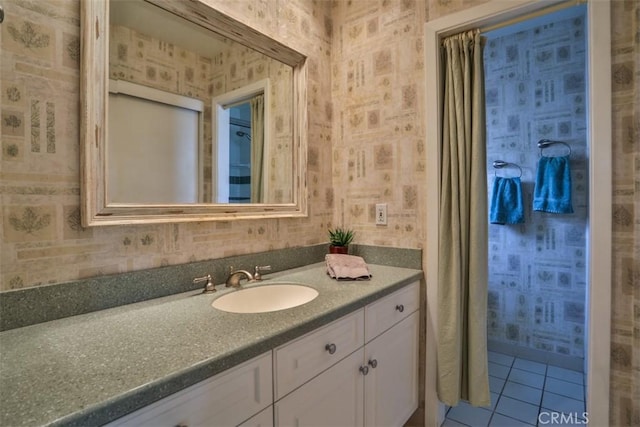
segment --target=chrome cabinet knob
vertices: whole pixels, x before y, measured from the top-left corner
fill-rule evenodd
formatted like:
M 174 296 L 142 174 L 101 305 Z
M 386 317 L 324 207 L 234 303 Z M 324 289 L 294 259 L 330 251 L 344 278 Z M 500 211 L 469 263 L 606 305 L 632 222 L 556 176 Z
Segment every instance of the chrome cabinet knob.
M 395 309 L 401 313 L 404 311 L 404 305 L 400 304 L 398 305 L 396 305 Z
M 362 374 L 366 376 L 368 374 L 369 370 L 368 366 L 365 365 L 360 367 L 359 370 Z
M 372 359 L 368 361 L 368 365 L 372 367 L 371 368 L 375 369 L 377 366 L 377 361 L 376 359 Z
M 333 343 L 329 344 L 328 343 L 325 347 L 325 349 L 328 353 L 332 355 L 336 352 L 337 348 L 337 346 Z

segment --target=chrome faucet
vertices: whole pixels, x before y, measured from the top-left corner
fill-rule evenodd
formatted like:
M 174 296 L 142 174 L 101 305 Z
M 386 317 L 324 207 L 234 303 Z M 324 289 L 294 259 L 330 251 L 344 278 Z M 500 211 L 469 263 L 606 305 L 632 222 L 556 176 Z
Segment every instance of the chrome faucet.
M 260 266 L 256 265 L 254 270 L 253 279 L 254 281 L 258 281 L 262 280 L 262 272 L 264 271 L 268 271 L 272 270 L 270 265 Z
M 193 282 L 194 284 L 204 282 L 206 281 L 205 288 L 204 286 L 203 293 L 211 293 L 216 292 L 215 286 L 212 280 L 212 278 L 210 274 L 205 275 L 207 276 L 193 278 Z
M 249 272 L 245 270 L 238 270 L 234 271 L 232 266 L 230 268 L 230 273 L 225 282 L 227 287 L 240 287 L 240 281 L 243 275 L 248 281 L 253 281 L 254 279 L 253 275 Z

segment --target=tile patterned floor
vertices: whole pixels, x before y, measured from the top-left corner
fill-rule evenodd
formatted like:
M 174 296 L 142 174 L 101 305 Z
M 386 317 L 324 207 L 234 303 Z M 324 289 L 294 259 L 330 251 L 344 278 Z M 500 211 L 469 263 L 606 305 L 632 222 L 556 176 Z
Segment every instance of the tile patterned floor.
M 489 351 L 489 377 L 491 397 L 491 405 L 486 407 L 474 407 L 464 402 L 448 410 L 443 427 L 456 427 L 463 426 L 476 427 L 499 426 L 513 427 L 526 426 L 553 426 L 584 425 L 585 421 L 582 417 L 585 410 L 585 383 L 583 373 Z

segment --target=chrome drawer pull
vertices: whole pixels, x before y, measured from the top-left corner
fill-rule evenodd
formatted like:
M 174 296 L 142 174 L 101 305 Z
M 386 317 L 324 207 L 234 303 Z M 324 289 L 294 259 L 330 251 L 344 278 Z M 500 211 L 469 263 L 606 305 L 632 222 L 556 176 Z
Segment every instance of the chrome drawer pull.
M 369 370 L 368 366 L 365 365 L 360 367 L 359 370 L 362 374 L 366 376 L 368 374 Z
M 396 310 L 400 312 L 401 314 L 404 310 L 404 305 L 400 304 L 395 306 Z
M 368 363 L 374 370 L 377 366 L 377 360 L 375 359 L 373 359 L 368 361 Z
M 336 352 L 337 348 L 335 344 L 333 343 L 329 344 L 328 343 L 325 347 L 325 350 L 329 352 L 329 354 L 333 355 Z

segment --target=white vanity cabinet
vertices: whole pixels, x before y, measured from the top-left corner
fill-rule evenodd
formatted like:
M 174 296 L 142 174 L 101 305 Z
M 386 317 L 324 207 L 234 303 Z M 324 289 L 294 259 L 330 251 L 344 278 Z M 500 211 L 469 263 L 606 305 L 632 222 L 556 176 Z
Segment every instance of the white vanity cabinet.
M 419 316 L 419 284 L 416 282 L 385 297 L 365 307 L 365 327 L 366 331 L 365 362 L 369 369 L 365 377 L 365 426 L 401 426 L 412 415 L 418 405 L 418 390 L 419 380 L 418 376 Z
M 275 349 L 274 354 L 274 379 L 275 400 L 278 400 L 338 362 L 364 345 L 364 311 L 361 309 L 326 325 Z
M 276 426 L 295 426 L 299 427 L 312 426 L 340 427 L 345 426 L 364 426 L 364 404 L 363 395 L 364 385 L 362 374 L 358 371 L 363 364 L 364 350 L 360 348 L 321 374 L 317 376 L 274 404 L 274 417 Z
M 204 426 L 236 426 L 246 421 L 246 426 L 272 426 L 272 359 L 271 352 L 268 352 L 176 393 L 112 422 L 107 426 L 142 426 L 157 427 L 166 426 L 170 427 L 181 426 L 187 427 Z
M 402 426 L 418 406 L 419 282 L 415 282 L 366 306 L 266 353 L 112 422 L 109 426 L 237 426 L 244 427 L 303 426 Z
M 364 426 L 400 426 L 404 424 L 418 407 L 418 349 L 419 313 L 416 311 L 377 338 L 365 345 L 365 360 L 369 368 L 367 374 L 364 378 L 365 388 L 365 401 Z
M 281 372 L 280 355 L 286 355 L 292 352 L 298 354 L 296 358 L 286 357 L 286 360 L 295 360 L 293 364 L 306 377 L 314 377 L 282 398 L 282 393 L 277 392 L 274 407 L 275 426 L 402 426 L 418 407 L 418 376 L 419 284 L 416 282 L 355 312 L 274 351 L 274 380 L 277 386 L 281 380 L 291 385 L 299 382 L 287 379 L 292 369 Z M 363 315 L 365 341 L 348 355 L 321 370 L 306 360 L 304 352 L 294 350 L 307 347 L 309 353 L 320 348 L 325 348 L 332 338 L 328 331 L 350 330 L 347 325 L 359 324 L 353 321 Z

